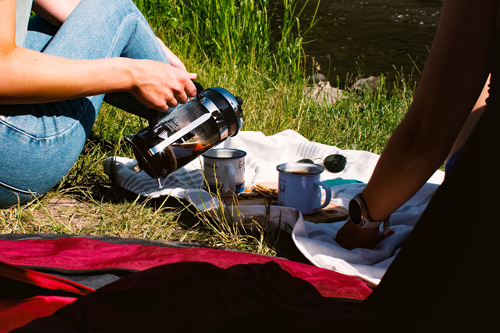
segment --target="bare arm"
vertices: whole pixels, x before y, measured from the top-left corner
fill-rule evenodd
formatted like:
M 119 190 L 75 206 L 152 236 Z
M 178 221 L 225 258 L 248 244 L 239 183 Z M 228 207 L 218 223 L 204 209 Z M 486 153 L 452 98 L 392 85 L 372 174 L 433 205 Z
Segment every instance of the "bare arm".
M 75 60 L 57 57 L 29 50 L 15 45 L 15 0 L 2 0 L 0 4 L 0 72 L 2 76 L 0 83 L 0 104 L 36 103 L 56 101 L 111 92 L 125 91 L 131 92 L 146 105 L 154 109 L 163 111 L 180 103 L 186 102 L 187 98 L 196 96 L 196 89 L 191 80 L 196 78 L 196 74 L 190 73 L 167 64 L 149 60 L 141 60 L 121 58 L 115 58 L 92 60 Z
M 452 156 L 459 150 L 460 150 L 469 136 L 471 132 L 480 118 L 486 107 L 486 101 L 489 95 L 489 91 L 490 77 L 488 79 L 483 89 L 483 90 L 466 122 L 462 128 L 456 140 L 455 141 L 449 154 L 445 161 L 446 164 Z
M 489 73 L 488 66 L 492 49 L 492 43 L 497 7 L 497 0 L 445 0 L 441 15 L 441 20 L 420 83 L 409 111 L 390 139 L 384 150 L 369 182 L 362 193 L 372 220 L 382 220 L 386 218 L 414 195 L 444 161 L 480 94 Z M 372 247 L 376 242 L 377 234 L 367 230 L 358 228 L 351 223 L 347 223 L 337 234 L 337 241 L 346 248 L 359 247 Z
M 39 15 L 52 24 L 58 27 L 62 24 L 78 4 L 82 0 L 34 0 L 32 9 Z

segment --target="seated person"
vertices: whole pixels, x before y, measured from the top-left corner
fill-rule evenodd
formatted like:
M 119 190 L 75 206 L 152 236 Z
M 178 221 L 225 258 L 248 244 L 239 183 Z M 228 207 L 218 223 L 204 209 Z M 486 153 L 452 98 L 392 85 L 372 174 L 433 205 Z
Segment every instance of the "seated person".
M 48 191 L 58 183 L 74 164 L 83 148 L 97 115 L 105 94 L 118 92 L 129 93 L 152 110 L 165 111 L 196 95 L 196 88 L 192 81 L 196 78 L 196 74 L 188 72 L 182 62 L 156 37 L 141 13 L 131 0 L 100 1 L 96 0 L 33 0 L 33 9 L 39 15 L 31 19 L 28 32 L 28 22 L 32 0 L 6 0 L 0 2 L 0 150 L 2 154 L 0 165 L 0 209 L 27 202 Z
M 500 132 L 498 128 L 500 121 L 500 53 L 500 1 L 444 0 L 439 26 L 415 96 L 407 114 L 392 136 L 384 150 L 370 180 L 353 208 L 365 206 L 365 222 L 356 215 L 345 224 L 336 236 L 338 243 L 347 248 L 373 247 L 383 235 L 379 235 L 379 225 L 416 193 L 434 172 L 447 160 L 449 166 L 443 181 L 379 284 L 362 304 L 367 312 L 376 316 L 378 324 L 370 323 L 365 329 L 377 331 L 434 332 L 457 331 L 464 332 L 487 331 L 496 324 L 497 283 L 500 277 L 496 264 L 499 256 L 498 237 L 500 230 L 499 218 L 492 214 L 500 199 L 498 169 L 500 162 Z
M 350 218 L 337 234 L 336 239 L 341 246 L 350 249 L 359 247 L 372 248 L 381 239 L 389 234 L 379 234 L 379 225 L 415 194 L 438 168 L 446 161 L 449 167 L 454 160 L 485 107 L 489 85 L 490 89 L 489 96 L 493 96 L 497 89 L 496 78 L 497 72 L 493 72 L 492 61 L 495 66 L 498 62 L 495 57 L 500 41 L 496 35 L 500 24 L 498 14 L 497 1 L 486 1 L 478 5 L 472 1 L 464 1 L 460 4 L 455 4 L 451 1 L 445 1 L 442 12 L 442 18 L 413 101 L 401 124 L 397 127 L 382 153 L 371 178 L 363 190 L 352 203 L 355 210 L 366 209 L 365 222 Z M 472 28 L 461 25 L 462 20 L 477 20 Z M 493 73 L 490 86 L 489 72 Z

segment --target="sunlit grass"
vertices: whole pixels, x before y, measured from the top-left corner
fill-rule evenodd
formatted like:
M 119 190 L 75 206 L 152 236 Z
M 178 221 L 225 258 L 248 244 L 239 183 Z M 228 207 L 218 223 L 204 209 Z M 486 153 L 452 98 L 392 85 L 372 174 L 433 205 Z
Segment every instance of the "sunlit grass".
M 165 1 L 161 0 L 137 1 L 138 6 L 145 14 L 158 34 L 182 59 L 190 71 L 198 73 L 198 81 L 205 87 L 215 86 L 222 87 L 243 99 L 244 123 L 242 130 L 262 132 L 271 135 L 287 129 L 295 130 L 310 140 L 336 146 L 343 149 L 357 149 L 380 153 L 392 132 L 402 118 L 411 102 L 414 88 L 403 75 L 392 79 L 389 87 L 385 77 L 380 77 L 380 84 L 375 90 L 365 89 L 354 92 L 345 91 L 345 96 L 334 104 L 312 101 L 304 92 L 307 85 L 303 65 L 306 60 L 298 32 L 300 8 L 297 1 L 283 0 L 288 12 L 279 15 L 285 19 L 276 33 L 271 31 L 272 10 L 267 0 L 256 1 L 216 0 Z M 234 225 L 233 221 L 221 211 L 217 218 L 208 218 L 172 199 L 159 203 L 123 195 L 103 172 L 103 161 L 110 156 L 134 157 L 131 149 L 124 141 L 124 135 L 136 133 L 146 125 L 145 120 L 104 104 L 86 146 L 74 167 L 55 189 L 27 205 L 0 210 L 0 233 L 43 233 L 82 234 L 140 238 L 167 241 L 199 242 L 209 246 L 229 248 L 265 254 L 292 257 L 296 254 L 291 239 L 287 235 L 265 230 L 249 233 Z

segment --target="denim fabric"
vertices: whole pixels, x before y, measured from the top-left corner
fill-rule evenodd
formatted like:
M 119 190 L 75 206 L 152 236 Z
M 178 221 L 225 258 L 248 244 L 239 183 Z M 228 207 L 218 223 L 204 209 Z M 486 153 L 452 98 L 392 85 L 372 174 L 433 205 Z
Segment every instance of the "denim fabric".
M 19 105 L 0 105 L 0 208 L 25 203 L 37 196 L 45 193 L 55 186 L 71 168 L 81 152 L 95 120 L 104 97 L 101 95 L 54 103 Z M 133 58 L 150 59 L 168 62 L 166 57 L 147 22 L 131 0 L 102 1 L 98 0 L 83 0 L 58 30 L 37 16 L 30 21 L 28 33 L 23 46 L 49 54 L 76 59 L 94 59 L 120 56 Z

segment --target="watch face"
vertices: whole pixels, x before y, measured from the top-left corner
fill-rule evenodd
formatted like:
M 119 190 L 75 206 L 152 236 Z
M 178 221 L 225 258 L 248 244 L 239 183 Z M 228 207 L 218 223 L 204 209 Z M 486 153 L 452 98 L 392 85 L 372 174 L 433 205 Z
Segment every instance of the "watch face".
M 359 204 L 356 200 L 351 200 L 349 204 L 349 214 L 351 219 L 355 224 L 359 224 L 361 222 L 362 218 L 362 212 L 361 208 Z

